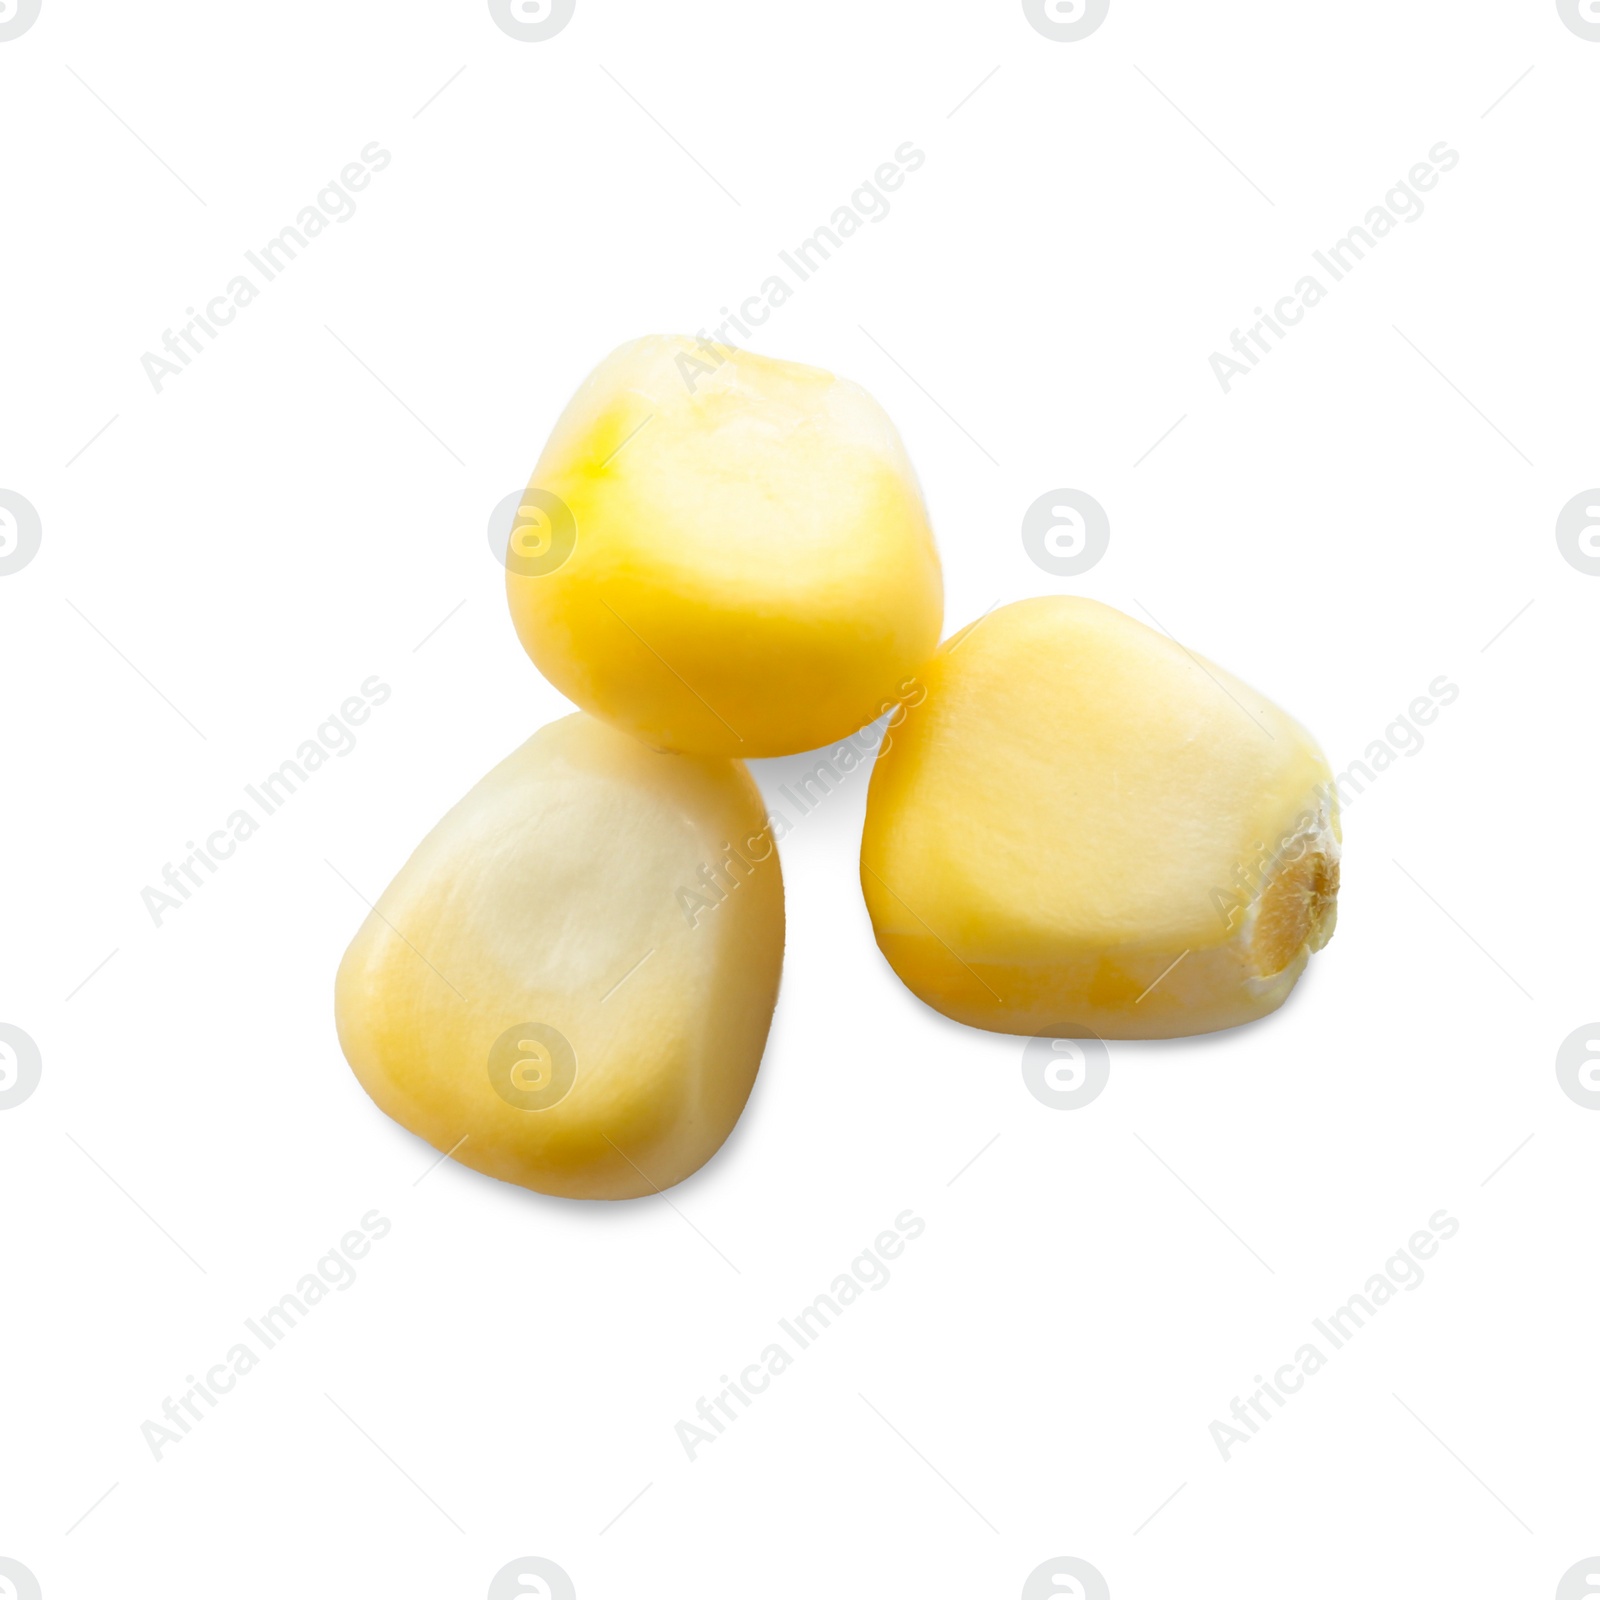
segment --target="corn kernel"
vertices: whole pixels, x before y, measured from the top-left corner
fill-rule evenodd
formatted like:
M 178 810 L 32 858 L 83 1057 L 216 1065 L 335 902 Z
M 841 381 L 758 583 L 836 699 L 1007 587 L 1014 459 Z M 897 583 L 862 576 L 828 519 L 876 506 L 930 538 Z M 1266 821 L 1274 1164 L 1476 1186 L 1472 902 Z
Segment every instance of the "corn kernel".
M 660 749 L 747 757 L 791 754 L 842 738 L 880 715 L 937 644 L 942 614 L 942 577 L 918 482 L 892 423 L 865 390 L 824 371 L 680 338 L 650 337 L 622 346 L 589 376 L 560 418 L 529 482 L 526 532 L 515 533 L 506 569 L 512 619 L 528 655 L 553 684 L 583 709 Z
M 926 1003 L 960 1022 L 1015 1034 L 1147 1038 L 1196 1034 L 1241 1024 L 1276 1009 L 1334 928 L 1340 850 L 1337 799 L 1322 752 L 1303 729 L 1254 690 L 1135 620 L 1087 598 L 1046 597 L 1004 606 L 948 640 L 922 674 L 927 696 L 893 731 L 871 779 L 861 856 L 862 884 L 878 943 L 897 975 Z
M 382 896 L 346 952 L 335 985 L 340 1045 L 363 1087 L 383 1111 L 434 1147 L 491 1176 L 553 1195 L 619 1199 L 652 1193 L 688 1177 L 718 1149 L 737 1121 L 757 1073 L 778 991 L 784 936 L 782 876 L 759 794 L 741 762 L 657 753 L 582 714 L 545 727 L 476 785 L 427 836 Z

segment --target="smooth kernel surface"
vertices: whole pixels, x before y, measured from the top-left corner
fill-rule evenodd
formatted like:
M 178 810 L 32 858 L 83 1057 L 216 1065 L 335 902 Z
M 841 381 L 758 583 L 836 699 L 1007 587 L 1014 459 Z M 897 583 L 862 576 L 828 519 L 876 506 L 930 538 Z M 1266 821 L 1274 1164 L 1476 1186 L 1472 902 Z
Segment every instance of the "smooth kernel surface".
M 660 749 L 744 757 L 786 755 L 841 739 L 889 709 L 901 684 L 936 649 L 942 620 L 942 574 L 917 479 L 894 426 L 865 389 L 822 370 L 675 337 L 646 337 L 619 348 L 588 377 L 557 423 L 530 481 L 528 536 L 536 553 L 549 533 L 535 500 L 570 518 L 570 553 L 549 571 L 544 560 L 508 561 L 506 594 L 524 648 L 545 676 L 580 707 Z
M 341 1046 L 359 1081 L 379 1107 L 409 1130 L 478 1171 L 549 1194 L 614 1200 L 648 1194 L 681 1181 L 712 1156 L 737 1122 L 756 1077 L 777 995 L 784 942 L 783 882 L 758 790 L 738 761 L 657 753 L 580 713 L 545 727 L 477 784 L 422 841 L 355 936 L 338 970 L 335 1011 Z M 719 868 L 724 897 L 706 910 L 702 867 Z M 721 871 L 732 843 L 742 863 Z
M 1087 598 L 1045 597 L 1002 607 L 946 642 L 923 673 L 927 695 L 894 731 L 871 779 L 861 855 L 862 885 L 880 949 L 908 987 L 936 1010 L 975 1026 L 1016 1034 L 1145 1038 L 1203 1033 L 1249 1021 L 1276 1009 L 1333 929 L 1339 858 L 1337 799 L 1321 750 L 1300 726 L 1255 690 L 1132 618 Z

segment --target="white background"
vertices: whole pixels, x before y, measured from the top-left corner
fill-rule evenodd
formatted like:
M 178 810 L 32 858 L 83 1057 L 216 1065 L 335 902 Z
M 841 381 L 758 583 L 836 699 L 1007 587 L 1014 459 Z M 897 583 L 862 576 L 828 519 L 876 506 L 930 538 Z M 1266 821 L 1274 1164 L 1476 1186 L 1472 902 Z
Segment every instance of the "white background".
M 1596 1115 L 1560 1091 L 1555 1049 L 1595 1015 L 1595 579 L 1561 559 L 1556 513 L 1597 480 L 1594 179 L 1600 55 L 1545 4 L 1114 4 L 1092 38 L 1051 43 L 1015 5 L 588 1 L 552 41 L 516 43 L 479 4 L 45 4 L 34 28 L 0 47 L 4 302 L 0 482 L 39 509 L 42 551 L 0 585 L 5 768 L 0 1017 L 39 1043 L 42 1084 L 0 1120 L 0 1553 L 29 1567 L 46 1595 L 476 1596 L 516 1556 L 558 1561 L 582 1598 L 1016 1594 L 1048 1557 L 1092 1561 L 1116 1596 L 1553 1595 L 1562 1572 L 1596 1552 Z M 587 368 L 627 337 L 712 326 L 907 139 L 927 162 L 751 342 L 861 380 L 896 418 L 922 476 L 946 570 L 948 632 L 1005 597 L 1080 591 L 1159 622 L 1300 717 L 1343 768 L 1443 673 L 1461 695 L 1348 811 L 1340 928 L 1282 1013 L 1210 1040 L 1113 1045 L 1110 1087 L 1083 1111 L 1047 1110 L 1023 1086 L 1020 1039 L 961 1029 L 915 1002 L 876 953 L 855 875 L 864 773 L 783 843 L 790 923 L 783 991 L 758 1088 L 725 1150 L 668 1197 L 611 1206 L 547 1200 L 444 1163 L 377 1113 L 341 1061 L 331 1016 L 336 961 L 375 896 L 447 806 L 565 703 L 530 667 L 511 630 L 485 528 Z M 393 1220 L 351 1289 L 328 1300 L 158 1464 L 139 1430 L 372 1207 Z M 866 1295 L 692 1465 L 673 1430 L 908 1206 L 927 1221 L 884 1290 Z M 349 755 L 330 764 L 159 929 L 139 896 L 373 673 L 394 689 Z M 1460 165 L 1230 396 L 1207 359 L 1444 139 Z M 1258 1436 L 1224 1463 L 1207 1430 L 1442 1207 L 1460 1233 Z M 373 139 L 393 154 L 387 171 L 159 395 L 139 362 Z M 1067 485 L 1107 507 L 1111 550 L 1085 578 L 1054 580 L 1028 561 L 1018 529 L 1031 501 Z M 757 763 L 769 797 L 809 761 Z

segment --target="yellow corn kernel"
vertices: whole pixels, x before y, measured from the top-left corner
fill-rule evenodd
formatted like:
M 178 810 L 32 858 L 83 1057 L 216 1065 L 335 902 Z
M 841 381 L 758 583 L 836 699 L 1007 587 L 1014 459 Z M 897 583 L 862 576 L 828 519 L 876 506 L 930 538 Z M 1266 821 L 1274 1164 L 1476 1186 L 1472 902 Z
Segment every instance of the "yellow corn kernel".
M 1306 732 L 1257 692 L 1135 620 L 1089 599 L 1047 596 L 999 608 L 945 643 L 923 673 L 926 696 L 892 732 L 871 779 L 861 857 L 862 884 L 879 946 L 903 982 L 930 1006 L 961 1022 L 1012 1034 L 1146 1039 L 1204 1033 L 1253 1020 L 1277 1008 L 1334 927 L 1340 845 L 1336 793 L 1320 750 Z
M 345 953 L 335 987 L 340 1044 L 360 1083 L 383 1111 L 430 1144 L 483 1173 L 549 1194 L 617 1200 L 652 1193 L 690 1176 L 720 1147 L 741 1114 L 758 1070 L 777 994 L 785 938 L 782 876 L 758 791 L 741 762 L 657 753 L 582 714 L 545 727 L 477 784 L 432 830 L 389 886 Z
M 523 647 L 546 677 L 581 708 L 661 749 L 745 757 L 786 755 L 840 739 L 881 715 L 937 645 L 942 616 L 942 577 L 918 482 L 893 424 L 863 388 L 824 371 L 677 337 L 645 337 L 619 348 L 587 378 L 559 420 L 533 474 L 508 553 L 506 594 Z

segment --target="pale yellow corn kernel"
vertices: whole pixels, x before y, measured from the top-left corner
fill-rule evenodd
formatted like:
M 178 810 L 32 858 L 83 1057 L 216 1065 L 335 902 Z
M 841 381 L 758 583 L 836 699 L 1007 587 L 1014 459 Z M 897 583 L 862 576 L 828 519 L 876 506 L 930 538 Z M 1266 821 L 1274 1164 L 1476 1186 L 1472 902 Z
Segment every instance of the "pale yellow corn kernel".
M 714 1154 L 736 1124 L 757 1073 L 777 996 L 784 940 L 784 888 L 759 792 L 741 762 L 658 753 L 582 714 L 548 725 L 479 782 L 432 830 L 386 890 L 340 963 L 335 1012 L 341 1045 L 359 1081 L 382 1110 L 425 1141 L 481 1172 L 552 1195 L 617 1199 L 654 1193 L 689 1176 Z
M 939 1012 L 982 1028 L 1027 1035 L 1151 1038 L 1203 1033 L 1253 1020 L 1277 1008 L 1334 927 L 1340 845 L 1336 794 L 1322 753 L 1303 728 L 1252 689 L 1130 617 L 1089 599 L 1050 596 L 1002 607 L 948 640 L 923 672 L 926 695 L 891 732 L 871 778 L 861 857 L 862 884 L 879 946 L 906 986 Z

